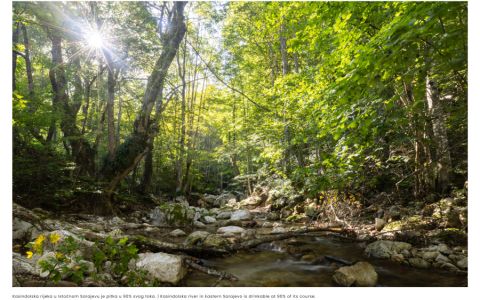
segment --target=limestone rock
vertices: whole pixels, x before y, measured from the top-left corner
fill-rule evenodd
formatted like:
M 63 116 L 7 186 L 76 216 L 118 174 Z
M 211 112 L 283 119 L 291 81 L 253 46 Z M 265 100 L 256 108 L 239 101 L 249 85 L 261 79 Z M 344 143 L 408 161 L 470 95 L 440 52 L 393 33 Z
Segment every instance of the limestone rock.
M 421 255 L 424 260 L 431 261 L 436 259 L 436 258 L 439 254 L 438 252 L 434 251 L 429 251 L 421 253 Z
M 218 234 L 231 235 L 240 234 L 246 231 L 245 230 L 245 229 L 241 227 L 235 226 L 225 226 L 227 227 L 222 227 L 218 228 L 217 232 Z
M 381 231 L 385 225 L 386 223 L 384 219 L 380 218 L 375 218 L 375 228 L 377 231 Z
M 204 216 L 203 218 L 205 223 L 207 224 L 211 224 L 216 222 L 216 219 L 214 217 L 210 216 Z
M 285 233 L 288 231 L 283 227 L 274 227 L 271 232 L 272 234 L 276 234 Z
M 252 218 L 252 217 L 251 213 L 247 210 L 239 210 L 232 212 L 230 219 L 230 220 L 235 221 L 251 220 Z
M 216 248 L 222 248 L 227 245 L 228 245 L 228 241 L 223 237 L 220 235 L 215 234 L 211 234 L 207 236 L 203 242 L 203 246 L 207 247 Z
M 335 271 L 333 278 L 334 281 L 341 286 L 353 286 L 351 285 L 362 287 L 371 287 L 377 285 L 378 276 L 373 266 L 367 262 L 359 262 L 352 266 L 342 267 Z
M 468 268 L 468 258 L 464 258 L 464 259 L 457 261 L 456 266 L 457 264 L 458 268 L 462 269 L 464 270 Z
M 234 199 L 236 203 L 236 197 L 234 194 L 230 193 L 224 193 L 215 198 L 213 205 L 215 207 L 221 207 L 230 202 L 230 200 Z
M 264 228 L 269 228 L 273 227 L 273 224 L 270 222 L 267 221 L 263 223 L 262 226 Z
M 137 260 L 136 267 L 145 270 L 153 277 L 157 279 L 162 282 L 166 282 L 176 284 L 187 274 L 187 270 L 181 257 L 179 256 L 164 253 L 158 252 L 160 253 L 143 253 L 139 254 L 139 259 Z
M 34 275 L 38 275 L 38 273 L 36 270 L 34 265 L 35 261 L 32 259 L 28 259 L 24 257 L 17 253 L 13 253 L 12 255 L 13 261 L 12 266 L 13 270 L 13 274 L 18 275 L 27 275 L 25 274 Z
M 412 248 L 412 245 L 404 242 L 399 242 L 383 240 L 379 240 L 372 243 L 367 246 L 365 250 L 365 254 L 370 257 L 381 258 L 390 258 L 392 254 L 396 253 L 400 253 L 404 250 L 408 250 Z
M 205 228 L 206 226 L 205 224 L 199 221 L 194 221 L 193 224 L 195 227 L 201 228 Z
M 254 195 L 245 199 L 240 202 L 240 205 L 245 206 L 257 206 L 261 204 L 262 202 L 262 198 L 258 196 Z
M 185 236 L 186 234 L 183 230 L 179 229 L 176 229 L 172 231 L 169 234 L 170 236 L 175 237 Z
M 224 211 L 219 213 L 218 213 L 216 218 L 219 219 L 225 220 L 226 219 L 230 219 L 232 212 L 228 211 Z
M 410 258 L 408 261 L 412 267 L 421 268 L 425 269 L 430 267 L 430 263 L 425 260 L 421 258 L 416 257 L 414 258 Z
M 245 231 L 241 233 L 241 238 L 245 240 L 254 239 L 256 236 L 256 230 L 254 229 L 249 229 L 245 230 Z
M 195 245 L 202 242 L 210 233 L 205 231 L 196 231 L 194 232 L 193 232 L 189 235 L 187 237 L 184 242 L 184 244 L 189 245 Z
M 12 239 L 15 240 L 29 240 L 35 237 L 40 233 L 32 224 L 15 217 L 13 218 L 12 227 L 13 231 L 12 235 Z

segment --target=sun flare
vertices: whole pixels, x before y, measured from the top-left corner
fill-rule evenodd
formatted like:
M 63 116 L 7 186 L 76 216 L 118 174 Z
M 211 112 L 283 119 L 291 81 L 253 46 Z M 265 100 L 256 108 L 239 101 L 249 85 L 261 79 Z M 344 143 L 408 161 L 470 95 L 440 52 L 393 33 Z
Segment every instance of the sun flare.
M 94 31 L 87 33 L 85 38 L 88 46 L 93 49 L 100 49 L 104 47 L 104 43 L 102 35 L 97 31 Z

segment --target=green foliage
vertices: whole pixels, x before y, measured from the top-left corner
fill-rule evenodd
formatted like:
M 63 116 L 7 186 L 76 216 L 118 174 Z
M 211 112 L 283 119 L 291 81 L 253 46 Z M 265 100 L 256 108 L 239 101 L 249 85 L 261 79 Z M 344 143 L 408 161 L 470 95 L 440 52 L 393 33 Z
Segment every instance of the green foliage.
M 200 192 L 216 193 L 226 188 L 248 189 L 249 181 L 235 182 L 234 178 L 265 172 L 289 180 L 295 189 L 312 198 L 325 191 L 346 190 L 367 195 L 383 191 L 419 197 L 432 192 L 432 171 L 435 167 L 435 145 L 426 98 L 426 76 L 438 83 L 451 154 L 453 186 L 460 187 L 467 178 L 467 4 L 463 2 L 230 2 L 226 3 L 189 3 L 195 17 L 188 16 L 187 43 L 180 46 L 176 61 L 168 71 L 159 109 L 158 133 L 153 144 L 152 185 L 142 186 L 143 162 L 132 171 L 124 187 L 131 193 L 140 185 L 144 194 L 165 192 L 169 194 Z M 132 132 L 136 114 L 144 109 L 145 75 L 155 70 L 154 62 L 164 46 L 158 33 L 163 22 L 156 22 L 162 6 L 142 3 L 96 3 L 96 14 L 106 22 L 108 42 L 119 61 L 115 100 L 115 122 L 118 126 L 118 157 L 110 159 L 107 154 L 107 126 L 104 105 L 107 92 L 107 72 L 100 67 L 104 62 L 102 56 L 85 49 L 82 34 L 74 35 L 53 31 L 62 37 L 69 97 L 80 105 L 76 118 L 66 118 L 54 103 L 49 74 L 51 66 L 51 39 L 38 21 L 59 25 L 62 20 L 48 5 L 33 3 L 14 3 L 14 22 L 25 24 L 29 33 L 34 85 L 30 92 L 25 59 L 17 57 L 16 88 L 12 96 L 15 155 L 14 162 L 14 191 L 34 190 L 27 182 L 36 182 L 43 174 L 33 166 L 35 155 L 23 155 L 28 149 L 45 147 L 63 162 L 75 161 L 70 144 L 73 138 L 63 139 L 62 126 L 83 128 L 81 136 L 94 146 L 97 173 L 108 179 L 127 167 L 136 156 L 145 151 L 149 137 Z M 55 8 L 89 25 L 95 17 L 91 7 L 84 3 L 55 3 Z M 14 47 L 19 51 L 27 51 L 21 35 Z M 68 32 L 81 33 L 83 25 L 74 24 Z M 85 91 L 76 91 L 91 82 L 88 100 Z M 59 173 L 47 171 L 47 179 L 54 181 Z M 54 132 L 53 139 L 47 143 L 46 136 Z M 179 76 L 184 73 L 185 85 Z M 63 187 L 67 197 L 69 187 Z
M 126 284 L 130 286 L 144 286 L 147 284 L 159 284 L 149 279 L 146 273 L 140 270 L 129 270 L 129 264 L 132 259 L 138 258 L 138 250 L 133 243 L 128 243 L 128 238 L 124 238 L 117 240 L 109 236 L 102 242 L 96 242 L 93 248 L 94 250 L 91 259 L 93 262 L 94 270 L 90 270 L 88 263 L 82 253 L 79 242 L 73 236 L 67 236 L 63 238 L 57 233 L 53 232 L 47 237 L 43 234 L 38 236 L 34 241 L 27 244 L 25 247 L 31 250 L 26 253 L 28 258 L 32 258 L 33 255 L 41 255 L 45 253 L 47 243 L 53 247 L 38 263 L 42 272 L 47 272 L 47 279 L 55 283 L 63 279 L 71 280 L 80 285 L 84 280 L 86 275 L 94 277 L 105 271 L 105 264 L 108 260 L 110 263 L 109 271 L 114 278 L 120 279 L 125 275 L 127 279 Z
M 93 261 L 97 270 L 103 270 L 105 262 L 110 261 L 112 264 L 111 270 L 113 276 L 120 278 L 129 271 L 128 265 L 130 260 L 134 259 L 138 257 L 138 250 L 133 243 L 128 243 L 128 238 L 123 238 L 115 241 L 112 237 L 108 236 L 103 243 L 97 243 L 97 248 L 93 255 Z

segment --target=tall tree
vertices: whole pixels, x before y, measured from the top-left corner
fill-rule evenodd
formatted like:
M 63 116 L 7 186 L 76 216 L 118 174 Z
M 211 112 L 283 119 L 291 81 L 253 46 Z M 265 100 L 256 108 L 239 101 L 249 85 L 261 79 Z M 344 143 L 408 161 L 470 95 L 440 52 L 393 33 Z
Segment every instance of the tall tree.
M 110 198 L 118 183 L 128 175 L 138 164 L 148 151 L 148 142 L 156 133 L 152 127 L 151 112 L 163 88 L 168 69 L 178 51 L 179 46 L 186 32 L 186 25 L 184 21 L 184 8 L 187 2 L 174 2 L 173 7 L 170 12 L 167 19 L 167 28 L 162 40 L 163 48 L 161 53 L 155 64 L 153 71 L 148 79 L 141 109 L 137 115 L 131 135 L 127 138 L 125 142 L 116 149 L 113 159 L 108 159 L 103 169 L 103 176 L 110 181 L 106 191 L 108 199 Z

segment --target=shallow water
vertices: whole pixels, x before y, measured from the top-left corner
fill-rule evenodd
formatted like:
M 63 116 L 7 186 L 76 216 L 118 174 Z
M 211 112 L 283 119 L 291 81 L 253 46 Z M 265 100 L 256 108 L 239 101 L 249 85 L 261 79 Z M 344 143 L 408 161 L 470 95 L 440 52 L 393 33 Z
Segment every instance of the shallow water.
M 233 274 L 240 279 L 235 282 L 224 280 L 220 281 L 216 286 L 245 286 L 268 287 L 309 287 L 335 286 L 332 277 L 333 273 L 339 266 L 335 264 L 324 262 L 314 264 L 303 261 L 299 258 L 303 253 L 313 253 L 319 256 L 332 256 L 351 261 L 368 261 L 375 267 L 379 279 L 378 286 L 467 286 L 467 276 L 453 274 L 440 270 L 431 269 L 427 270 L 417 269 L 384 260 L 366 258 L 363 254 L 363 249 L 355 243 L 347 243 L 323 237 L 313 236 L 303 236 L 285 241 L 288 243 L 278 242 L 264 244 L 251 251 L 238 253 L 232 256 L 220 258 L 212 258 L 203 260 L 204 265 Z M 184 284 L 188 286 L 212 286 L 217 282 L 217 278 L 198 272 L 191 272 Z M 294 247 L 295 251 L 288 250 Z

